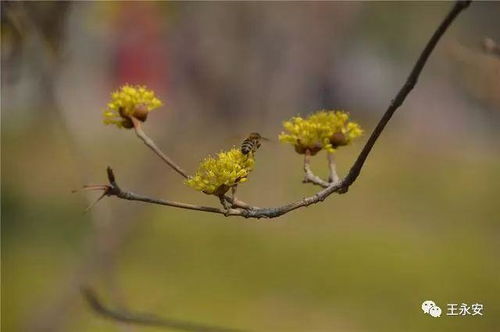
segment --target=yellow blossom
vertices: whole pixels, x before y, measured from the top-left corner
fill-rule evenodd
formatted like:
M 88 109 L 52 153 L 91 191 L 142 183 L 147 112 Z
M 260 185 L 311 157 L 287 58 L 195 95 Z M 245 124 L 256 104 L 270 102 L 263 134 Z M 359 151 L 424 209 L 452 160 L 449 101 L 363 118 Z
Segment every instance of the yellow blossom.
M 355 122 L 349 121 L 349 116 L 345 111 L 324 110 L 320 110 L 305 119 L 301 117 L 294 117 L 290 120 L 283 123 L 285 131 L 279 135 L 279 141 L 292 144 L 298 153 L 303 154 L 308 150 L 313 155 L 322 149 L 324 149 L 330 152 L 334 152 L 337 147 L 349 144 L 355 138 L 361 135 L 363 131 L 359 125 Z
M 230 188 L 246 181 L 249 174 L 252 170 L 255 162 L 253 156 L 249 154 L 245 156 L 238 148 L 233 148 L 226 152 L 219 152 L 216 157 L 209 156 L 201 162 L 197 171 L 194 176 L 188 178 L 185 183 L 189 186 L 196 190 L 201 191 L 207 194 L 213 194 L 219 196 L 225 194 Z
M 108 103 L 107 108 L 104 112 L 104 123 L 116 125 L 120 128 L 132 128 L 133 126 L 131 119 L 133 117 L 143 122 L 147 119 L 148 113 L 152 110 L 162 106 L 162 102 L 156 97 L 153 91 L 149 90 L 144 86 L 125 85 L 118 91 L 112 93 L 112 100 Z

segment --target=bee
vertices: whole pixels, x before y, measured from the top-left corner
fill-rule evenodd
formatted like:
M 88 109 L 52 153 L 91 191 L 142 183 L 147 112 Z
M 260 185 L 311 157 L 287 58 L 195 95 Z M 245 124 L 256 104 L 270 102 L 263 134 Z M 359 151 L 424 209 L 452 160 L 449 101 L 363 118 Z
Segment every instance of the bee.
M 250 153 L 255 153 L 257 149 L 261 146 L 261 140 L 265 140 L 268 141 L 269 139 L 262 137 L 259 133 L 253 132 L 249 134 L 249 135 L 242 143 L 240 149 L 242 153 L 242 154 L 247 155 Z

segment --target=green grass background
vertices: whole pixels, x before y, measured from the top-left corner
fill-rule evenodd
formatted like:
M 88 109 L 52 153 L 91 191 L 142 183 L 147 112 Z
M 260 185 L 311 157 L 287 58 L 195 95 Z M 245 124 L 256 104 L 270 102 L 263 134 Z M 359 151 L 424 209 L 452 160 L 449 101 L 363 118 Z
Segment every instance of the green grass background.
M 499 204 L 500 158 L 493 146 L 463 140 L 434 146 L 416 145 L 401 132 L 389 130 L 374 149 L 359 179 L 344 196 L 333 195 L 321 204 L 296 211 L 275 220 L 248 220 L 107 199 L 95 208 L 105 210 L 121 218 L 132 212 L 134 225 L 104 278 L 98 272 L 89 281 L 108 304 L 173 318 L 259 331 L 494 331 L 500 324 Z M 3 132 L 2 171 L 2 322 L 4 331 L 20 331 L 66 287 L 88 254 L 88 240 L 99 230 L 92 225 L 91 215 L 82 213 L 87 203 L 83 194 L 70 194 L 70 190 L 81 184 L 81 175 L 69 145 L 57 135 L 57 130 L 29 129 Z M 123 188 L 143 193 L 193 202 L 216 203 L 213 199 L 191 191 L 136 141 L 131 132 L 117 131 L 107 145 L 88 147 L 96 156 L 85 171 L 92 183 L 104 181 L 104 167 L 109 163 L 114 165 Z M 259 205 L 275 205 L 313 193 L 317 188 L 301 184 L 301 159 L 289 148 L 275 143 L 266 145 L 259 151 L 257 167 L 250 181 L 240 188 L 240 197 Z M 79 295 L 65 308 L 64 314 L 71 331 L 121 331 L 121 326 L 93 315 Z M 420 311 L 421 302 L 431 298 L 446 312 L 446 303 L 484 303 L 484 316 L 431 318 Z M 362 145 L 358 143 L 338 153 L 339 168 L 344 173 Z M 134 183 L 134 177 L 144 177 L 146 167 L 153 167 L 148 183 Z M 324 155 L 314 159 L 313 167 L 324 176 Z M 111 289 L 119 289 L 120 303 L 115 305 Z M 119 144 L 127 144 L 129 150 L 118 149 Z M 159 329 L 140 327 L 140 331 L 154 331 Z M 203 155 L 194 147 L 189 153 Z M 107 152 L 112 156 L 99 160 Z

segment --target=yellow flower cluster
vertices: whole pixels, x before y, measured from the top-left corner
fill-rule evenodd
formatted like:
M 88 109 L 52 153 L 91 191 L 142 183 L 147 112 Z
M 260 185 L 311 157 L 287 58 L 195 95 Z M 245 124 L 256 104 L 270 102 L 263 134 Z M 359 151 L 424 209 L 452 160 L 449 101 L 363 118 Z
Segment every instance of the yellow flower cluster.
M 149 90 L 144 86 L 139 86 L 125 85 L 118 91 L 112 93 L 112 101 L 108 103 L 107 108 L 104 112 L 104 123 L 116 125 L 120 128 L 132 128 L 133 126 L 131 119 L 132 116 L 137 119 L 144 122 L 147 118 L 149 112 L 152 110 L 162 106 L 162 102 L 156 97 L 153 91 Z
M 255 162 L 253 156 L 249 155 L 244 155 L 239 149 L 233 148 L 226 152 L 219 152 L 215 158 L 210 156 L 203 160 L 194 176 L 190 177 L 186 180 L 186 184 L 196 190 L 201 191 L 207 194 L 213 194 L 219 196 L 224 194 L 232 187 L 247 180 L 247 177 L 252 170 Z
M 296 152 L 303 154 L 308 150 L 313 155 L 322 149 L 324 149 L 330 152 L 334 152 L 337 147 L 349 144 L 355 138 L 362 135 L 363 131 L 358 124 L 349 120 L 349 115 L 343 111 L 319 110 L 307 118 L 298 117 L 294 117 L 290 120 L 283 123 L 285 130 L 279 136 L 279 141 L 292 144 L 295 148 Z

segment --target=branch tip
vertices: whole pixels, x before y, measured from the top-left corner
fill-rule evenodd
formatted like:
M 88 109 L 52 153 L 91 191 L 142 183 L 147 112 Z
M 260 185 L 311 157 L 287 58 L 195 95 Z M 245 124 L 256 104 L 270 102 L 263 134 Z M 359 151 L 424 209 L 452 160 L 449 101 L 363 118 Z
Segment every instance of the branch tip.
M 111 184 L 116 184 L 115 177 L 114 173 L 111 167 L 109 165 L 107 168 L 107 174 L 108 180 L 110 183 Z

